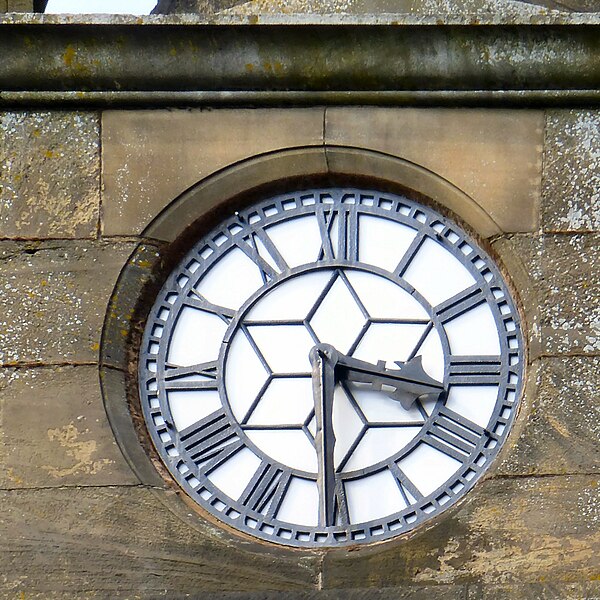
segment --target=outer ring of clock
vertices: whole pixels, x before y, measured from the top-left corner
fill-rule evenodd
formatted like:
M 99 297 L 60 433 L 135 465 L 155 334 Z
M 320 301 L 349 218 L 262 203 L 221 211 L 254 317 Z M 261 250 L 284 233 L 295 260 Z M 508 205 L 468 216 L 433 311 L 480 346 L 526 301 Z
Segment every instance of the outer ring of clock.
M 334 188 L 304 190 L 276 196 L 255 204 L 239 213 L 249 223 L 262 227 L 313 212 L 315 203 L 328 203 L 331 194 L 341 197 L 356 197 L 357 211 L 393 220 L 423 230 L 461 262 L 481 285 L 487 302 L 492 311 L 499 335 L 502 361 L 502 373 L 495 408 L 485 437 L 481 438 L 461 467 L 449 481 L 419 502 L 387 517 L 349 526 L 311 527 L 287 523 L 251 510 L 228 497 L 198 470 L 193 460 L 182 452 L 171 419 L 165 393 L 160 391 L 160 364 L 165 362 L 172 328 L 180 308 L 180 301 L 192 285 L 233 246 L 235 233 L 231 233 L 233 223 L 237 222 L 237 215 L 225 220 L 193 246 L 167 279 L 148 317 L 139 357 L 139 390 L 142 409 L 147 427 L 155 447 L 171 475 L 196 504 L 233 529 L 267 541 L 297 547 L 328 547 L 381 542 L 409 532 L 442 512 L 464 497 L 489 467 L 504 443 L 516 415 L 522 391 L 525 354 L 519 314 L 508 287 L 497 266 L 475 240 L 449 219 L 428 207 L 398 195 L 370 190 Z M 374 266 L 341 261 L 317 267 L 312 265 L 291 270 L 265 288 L 261 288 L 245 302 L 231 322 L 224 339 L 229 339 L 246 311 L 269 290 L 283 281 L 318 268 L 362 268 L 401 284 L 388 273 Z M 401 450 L 402 455 L 408 454 L 422 439 L 440 408 L 439 404 L 414 440 Z M 447 340 L 442 326 L 438 330 L 447 357 Z M 222 379 L 219 388 L 223 405 L 228 406 Z M 226 345 L 222 345 L 219 360 L 222 366 L 225 360 Z M 420 297 L 420 303 L 431 312 L 430 304 Z M 448 382 L 448 364 L 446 360 L 444 384 Z M 261 454 L 248 439 L 247 446 Z M 162 336 L 153 335 L 157 328 L 161 328 Z

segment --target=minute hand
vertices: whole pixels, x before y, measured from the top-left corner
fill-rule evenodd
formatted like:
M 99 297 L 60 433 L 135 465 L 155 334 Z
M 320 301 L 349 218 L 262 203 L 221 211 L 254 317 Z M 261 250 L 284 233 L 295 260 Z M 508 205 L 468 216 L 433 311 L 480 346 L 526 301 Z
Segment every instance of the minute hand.
M 337 368 L 338 379 L 354 382 L 370 384 L 370 388 L 385 392 L 388 397 L 399 402 L 405 410 L 409 410 L 417 399 L 424 396 L 436 399 L 444 391 L 443 384 L 428 376 L 422 366 L 422 356 L 417 356 L 405 363 L 397 362 L 399 369 L 389 369 L 385 367 L 385 363 L 381 362 L 376 365 L 340 354 L 338 359 Z M 391 388 L 386 390 L 383 386 Z

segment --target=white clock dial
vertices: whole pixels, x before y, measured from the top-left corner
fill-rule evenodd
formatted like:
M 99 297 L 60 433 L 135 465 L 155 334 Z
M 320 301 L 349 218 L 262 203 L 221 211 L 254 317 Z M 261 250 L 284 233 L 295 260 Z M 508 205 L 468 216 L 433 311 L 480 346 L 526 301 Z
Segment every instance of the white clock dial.
M 403 534 L 451 505 L 474 485 L 497 453 L 514 418 L 521 392 L 524 354 L 518 314 L 504 280 L 487 254 L 458 226 L 431 209 L 394 194 L 350 189 L 302 191 L 269 199 L 231 217 L 196 244 L 166 282 L 150 314 L 140 355 L 140 394 L 146 422 L 157 450 L 176 480 L 199 505 L 238 530 L 275 542 L 301 546 L 326 546 L 373 542 Z

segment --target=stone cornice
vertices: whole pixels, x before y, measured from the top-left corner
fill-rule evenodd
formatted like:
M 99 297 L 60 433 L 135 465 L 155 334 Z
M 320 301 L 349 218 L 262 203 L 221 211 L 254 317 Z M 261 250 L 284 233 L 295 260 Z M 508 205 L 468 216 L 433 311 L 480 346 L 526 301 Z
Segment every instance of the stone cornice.
M 266 106 L 332 104 L 551 106 L 597 104 L 600 100 L 600 25 L 445 25 L 289 24 L 252 25 L 213 23 L 177 24 L 169 17 L 74 19 L 29 15 L 4 19 L 0 27 L 0 105 L 92 105 L 133 106 L 204 105 L 262 105 Z

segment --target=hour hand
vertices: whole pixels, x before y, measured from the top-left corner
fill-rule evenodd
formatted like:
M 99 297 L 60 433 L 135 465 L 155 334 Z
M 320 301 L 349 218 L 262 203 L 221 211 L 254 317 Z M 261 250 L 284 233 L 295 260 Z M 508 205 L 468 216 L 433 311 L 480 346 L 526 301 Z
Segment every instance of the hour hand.
M 444 390 L 443 384 L 427 375 L 422 366 L 422 356 L 417 356 L 405 363 L 396 362 L 400 369 L 389 369 L 385 367 L 385 363 L 381 361 L 376 365 L 340 354 L 337 360 L 337 368 L 338 378 L 353 382 L 368 384 L 371 388 L 382 392 L 392 399 L 399 402 L 405 410 L 409 410 L 418 398 L 426 399 L 428 398 L 437 399 Z
M 335 489 L 336 481 L 334 461 L 335 435 L 333 427 L 333 404 L 336 381 L 335 372 L 338 354 L 336 350 L 330 345 L 322 344 L 312 348 L 309 357 L 312 367 L 312 379 L 316 425 L 315 440 L 318 462 L 317 486 L 319 491 L 319 524 L 325 526 L 333 526 L 335 519 Z

